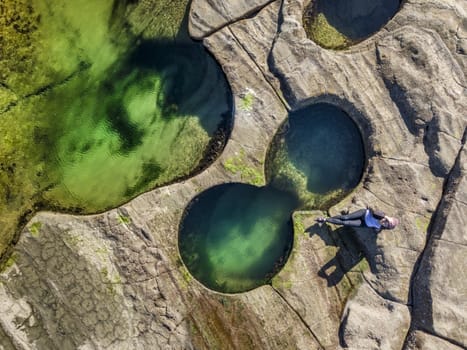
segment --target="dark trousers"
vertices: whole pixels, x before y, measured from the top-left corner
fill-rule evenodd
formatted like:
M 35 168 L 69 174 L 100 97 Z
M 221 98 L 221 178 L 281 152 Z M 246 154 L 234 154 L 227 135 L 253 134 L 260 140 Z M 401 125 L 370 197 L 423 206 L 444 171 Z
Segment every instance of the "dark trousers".
M 326 219 L 326 222 L 338 225 L 348 226 L 355 227 L 360 227 L 365 226 L 365 222 L 364 217 L 365 217 L 366 209 L 361 209 L 352 213 L 344 215 L 337 215 Z

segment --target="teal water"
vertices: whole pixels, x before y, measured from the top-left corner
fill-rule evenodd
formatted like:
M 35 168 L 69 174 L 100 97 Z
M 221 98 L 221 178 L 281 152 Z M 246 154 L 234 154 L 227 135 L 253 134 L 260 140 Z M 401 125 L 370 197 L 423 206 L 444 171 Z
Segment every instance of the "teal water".
M 179 247 L 182 260 L 194 277 L 210 289 L 230 293 L 246 291 L 269 282 L 286 262 L 293 244 L 292 212 L 298 208 L 319 208 L 328 206 L 349 193 L 360 181 L 365 163 L 363 141 L 356 125 L 344 111 L 330 104 L 316 104 L 290 114 L 288 121 L 275 137 L 267 158 L 267 186 L 261 188 L 243 184 L 227 184 L 208 189 L 193 200 L 186 209 L 179 231 Z
M 267 283 L 283 264 L 290 251 L 293 240 L 291 214 L 298 204 L 293 196 L 270 187 L 259 188 L 254 186 L 241 184 L 227 184 L 211 188 L 195 198 L 186 211 L 181 227 L 179 237 L 180 254 L 185 264 L 194 277 L 210 288 L 219 291 L 231 293 L 246 291 Z
M 290 113 L 285 132 L 281 131 L 275 137 L 268 158 L 268 180 L 274 187 L 297 194 L 303 207 L 313 209 L 326 208 L 343 197 L 359 183 L 365 163 L 364 145 L 359 129 L 350 117 L 341 109 L 333 105 L 321 103 Z

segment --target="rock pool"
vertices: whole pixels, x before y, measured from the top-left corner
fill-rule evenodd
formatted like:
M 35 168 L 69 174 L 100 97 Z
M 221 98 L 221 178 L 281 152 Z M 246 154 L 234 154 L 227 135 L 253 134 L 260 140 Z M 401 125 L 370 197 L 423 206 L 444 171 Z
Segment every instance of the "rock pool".
M 323 209 L 347 195 L 360 181 L 365 161 L 363 141 L 357 126 L 345 111 L 331 104 L 318 103 L 289 114 L 288 120 L 275 136 L 267 161 L 268 186 L 259 187 L 243 184 L 227 184 L 210 188 L 192 200 L 185 211 L 179 230 L 179 247 L 181 258 L 194 277 L 206 286 L 217 291 L 230 293 L 246 291 L 269 282 L 285 263 L 293 246 L 293 231 L 291 216 L 294 210 L 301 208 L 314 209 L 319 208 Z

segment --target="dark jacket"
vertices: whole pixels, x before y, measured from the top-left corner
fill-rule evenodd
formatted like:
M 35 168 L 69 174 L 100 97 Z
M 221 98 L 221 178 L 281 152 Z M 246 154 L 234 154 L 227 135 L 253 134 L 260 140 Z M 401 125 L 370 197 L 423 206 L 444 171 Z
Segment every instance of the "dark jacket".
M 369 207 L 368 208 L 373 216 L 374 217 L 379 220 L 383 219 L 385 217 L 385 213 L 381 211 L 376 209 L 371 209 L 373 208 Z

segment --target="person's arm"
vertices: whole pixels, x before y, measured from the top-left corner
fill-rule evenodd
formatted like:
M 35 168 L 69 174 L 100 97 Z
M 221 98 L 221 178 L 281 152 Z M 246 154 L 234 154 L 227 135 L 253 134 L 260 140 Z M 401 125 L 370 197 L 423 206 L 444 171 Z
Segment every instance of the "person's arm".
M 373 216 L 374 217 L 379 220 L 383 219 L 385 217 L 385 213 L 379 210 L 375 209 L 369 208 Z

